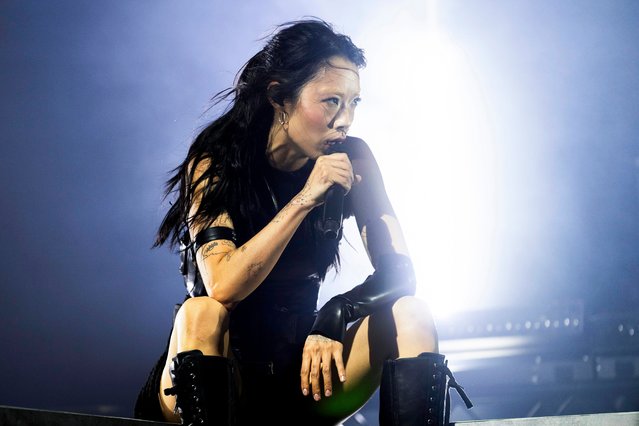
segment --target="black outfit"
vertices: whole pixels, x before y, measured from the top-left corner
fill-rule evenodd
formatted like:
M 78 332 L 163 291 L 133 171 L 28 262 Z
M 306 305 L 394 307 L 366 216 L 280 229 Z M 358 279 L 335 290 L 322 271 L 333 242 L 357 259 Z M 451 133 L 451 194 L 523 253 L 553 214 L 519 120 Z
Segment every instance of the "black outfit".
M 296 406 L 303 412 L 314 403 L 311 397 L 303 397 L 300 388 L 301 353 L 306 339 L 318 314 L 316 308 L 320 282 L 334 258 L 339 241 L 323 241 L 317 229 L 318 216 L 321 209 L 314 209 L 301 224 L 268 277 L 256 290 L 236 306 L 230 316 L 230 344 L 242 375 L 242 412 L 255 413 L 262 420 L 270 413 L 277 413 L 277 420 L 282 422 L 282 416 L 290 415 L 291 421 L 301 414 L 295 411 Z M 364 181 L 353 189 L 344 200 L 344 218 L 352 215 L 352 197 L 364 197 L 368 199 L 370 208 L 381 213 L 393 213 L 386 197 L 377 165 L 367 145 L 361 139 L 349 138 L 342 144 L 342 150 L 349 154 L 355 173 L 363 176 Z M 299 192 L 306 182 L 315 162 L 309 161 L 300 169 L 293 172 L 283 172 L 270 167 L 265 167 L 265 180 L 273 206 L 273 216 Z M 135 417 L 153 420 L 163 420 L 157 395 L 160 390 L 160 380 L 167 356 L 168 342 L 167 349 L 158 360 L 138 398 L 135 410 Z M 363 194 L 372 190 L 379 191 L 385 196 L 380 198 L 375 193 Z M 238 246 L 249 240 L 247 236 L 238 241 Z M 306 418 L 304 424 L 310 424 L 310 419 Z
M 316 307 L 320 282 L 336 255 L 338 242 L 321 239 L 318 224 L 320 209 L 314 209 L 306 217 L 294 235 L 270 274 L 256 290 L 238 304 L 230 315 L 230 345 L 241 374 L 240 424 L 267 424 L 270 417 L 280 424 L 334 424 L 338 419 L 329 419 L 311 415 L 315 403 L 311 397 L 302 395 L 300 387 L 301 356 L 306 337 L 311 333 L 321 334 L 341 341 L 346 323 L 369 314 L 404 295 L 414 293 L 414 277 L 409 259 L 382 259 L 375 265 L 376 273 L 354 289 L 329 301 L 318 314 Z M 362 140 L 349 137 L 340 148 L 349 155 L 355 173 L 362 176 L 362 182 L 351 189 L 344 202 L 344 217 L 353 215 L 352 205 L 366 206 L 366 212 L 357 216 L 359 220 L 375 220 L 393 211 L 385 192 L 380 172 L 370 151 Z M 282 172 L 269 167 L 265 168 L 265 186 L 273 203 L 273 216 L 303 188 L 314 165 L 314 161 L 309 161 L 300 170 L 293 172 Z M 167 356 L 166 350 L 158 361 L 138 398 L 135 411 L 136 417 L 154 420 L 163 420 L 157 395 L 160 390 L 160 379 Z M 201 283 L 194 290 L 187 285 L 192 296 L 205 295 Z M 240 229 L 238 247 L 249 239 L 250 234 L 244 238 Z M 369 235 L 369 240 L 391 237 L 387 235 Z

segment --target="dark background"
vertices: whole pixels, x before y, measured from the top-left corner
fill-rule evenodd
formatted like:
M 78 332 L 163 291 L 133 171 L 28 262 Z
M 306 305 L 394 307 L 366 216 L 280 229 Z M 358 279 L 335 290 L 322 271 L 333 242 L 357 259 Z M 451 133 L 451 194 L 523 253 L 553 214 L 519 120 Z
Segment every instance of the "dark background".
M 183 295 L 177 257 L 166 249 L 150 250 L 154 233 L 166 208 L 161 191 L 168 172 L 181 160 L 194 133 L 205 121 L 211 95 L 231 84 L 235 72 L 262 45 L 259 40 L 277 24 L 311 14 L 333 22 L 369 52 L 377 47 L 356 35 L 373 25 L 382 37 L 394 31 L 384 14 L 425 14 L 422 2 L 350 2 L 212 1 L 30 1 L 0 0 L 0 260 L 0 404 L 129 416 L 136 393 L 153 363 L 162 350 L 170 325 L 173 304 Z M 493 281 L 488 293 L 541 304 L 555 300 L 581 299 L 592 313 L 631 309 L 639 302 L 639 2 L 631 1 L 450 0 L 439 4 L 440 24 L 465 50 L 486 96 L 497 155 L 497 210 Z M 376 97 L 393 102 L 394 92 L 376 93 Z M 366 105 L 370 109 L 387 107 L 383 102 Z M 367 137 L 375 150 L 374 136 Z

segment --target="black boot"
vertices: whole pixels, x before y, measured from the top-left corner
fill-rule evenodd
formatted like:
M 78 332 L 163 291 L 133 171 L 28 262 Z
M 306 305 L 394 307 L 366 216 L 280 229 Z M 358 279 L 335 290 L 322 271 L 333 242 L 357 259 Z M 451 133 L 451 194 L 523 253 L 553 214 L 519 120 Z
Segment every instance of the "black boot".
M 194 350 L 179 353 L 172 361 L 170 371 L 173 387 L 164 390 L 165 395 L 176 395 L 176 410 L 180 415 L 182 424 L 192 426 L 203 425 L 227 426 L 236 424 L 236 414 L 237 396 L 234 373 L 234 364 L 230 359 L 218 356 L 204 356 L 200 350 Z
M 448 367 L 444 355 L 433 353 L 423 353 L 416 357 L 385 361 L 383 369 L 380 390 L 380 405 L 379 422 L 380 426 L 411 426 L 434 425 L 439 426 L 448 425 L 450 409 L 449 387 L 455 388 L 463 399 L 467 407 L 471 408 L 472 404 L 466 395 L 462 387 L 458 385 Z

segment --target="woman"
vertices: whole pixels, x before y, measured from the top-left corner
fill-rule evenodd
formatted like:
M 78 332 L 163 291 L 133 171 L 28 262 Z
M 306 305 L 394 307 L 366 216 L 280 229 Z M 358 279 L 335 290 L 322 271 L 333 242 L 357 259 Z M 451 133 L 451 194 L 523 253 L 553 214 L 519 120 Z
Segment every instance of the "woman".
M 136 404 L 136 417 L 194 424 L 336 424 L 360 408 L 382 382 L 380 419 L 383 424 L 411 424 L 409 418 L 441 420 L 448 371 L 437 351 L 436 331 L 426 304 L 413 297 L 415 286 L 414 275 L 401 229 L 385 192 L 380 172 L 370 150 L 362 140 L 347 136 L 360 96 L 359 69 L 365 65 L 364 53 L 346 36 L 334 33 L 330 25 L 317 19 L 283 25 L 258 53 L 246 63 L 234 87 L 217 99 L 233 96 L 229 109 L 200 133 L 168 185 L 168 193 L 177 188 L 178 196 L 161 225 L 156 244 L 182 242 L 182 270 L 190 293 L 176 315 L 168 347 L 152 373 Z M 330 187 L 344 188 L 344 217 L 354 215 L 375 272 L 364 283 L 332 299 L 316 312 L 318 289 L 328 269 L 339 264 L 338 240 L 322 238 L 322 204 Z M 413 401 L 405 407 L 397 405 L 410 395 Z M 429 377 L 428 383 L 416 379 L 416 374 Z M 416 397 L 418 387 L 429 391 Z

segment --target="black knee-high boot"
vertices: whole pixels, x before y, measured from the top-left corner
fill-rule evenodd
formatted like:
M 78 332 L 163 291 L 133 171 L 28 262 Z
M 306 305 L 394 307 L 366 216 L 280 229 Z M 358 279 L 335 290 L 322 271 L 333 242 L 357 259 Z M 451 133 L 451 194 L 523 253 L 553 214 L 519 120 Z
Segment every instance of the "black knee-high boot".
M 380 426 L 397 426 L 448 425 L 450 408 L 449 387 L 455 388 L 463 399 L 467 407 L 471 408 L 472 404 L 466 395 L 462 387 L 458 385 L 448 367 L 444 355 L 433 353 L 422 353 L 417 357 L 386 360 L 383 367 L 380 391 L 380 407 L 379 420 Z
M 182 420 L 182 424 L 191 426 L 202 425 L 228 426 L 236 424 L 236 408 L 238 399 L 235 383 L 234 365 L 232 360 L 218 356 L 204 356 L 200 350 L 194 350 L 179 353 L 173 358 L 170 370 L 173 387 L 164 390 L 165 395 L 176 395 L 176 409 Z

